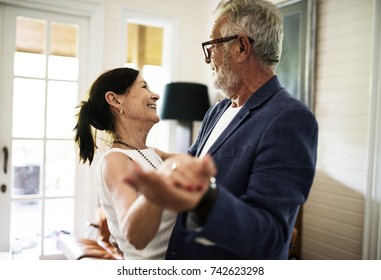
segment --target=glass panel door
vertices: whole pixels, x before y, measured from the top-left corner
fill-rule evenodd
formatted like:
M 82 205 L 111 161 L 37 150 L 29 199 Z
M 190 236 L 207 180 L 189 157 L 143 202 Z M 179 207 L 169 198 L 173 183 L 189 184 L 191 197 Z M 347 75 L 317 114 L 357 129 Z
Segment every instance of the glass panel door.
M 5 17 L 9 25 L 4 37 L 4 54 L 12 54 L 7 58 L 11 66 L 6 78 L 10 95 L 3 100 L 9 100 L 11 107 L 5 109 L 9 114 L 11 124 L 8 135 L 9 142 L 10 172 L 9 190 L 10 194 L 10 225 L 2 224 L 3 229 L 9 228 L 10 246 L 14 258 L 25 259 L 36 259 L 60 253 L 56 246 L 55 237 L 59 234 L 73 233 L 75 224 L 76 178 L 76 152 L 73 139 L 73 130 L 75 123 L 76 106 L 80 98 L 78 92 L 80 60 L 79 54 L 80 30 L 85 24 L 85 20 L 61 15 L 7 7 Z
M 57 22 L 44 19 L 23 17 L 17 16 L 16 21 L 16 51 L 14 55 L 14 79 L 12 141 L 12 176 L 14 180 L 11 184 L 11 249 L 14 254 L 29 250 L 36 250 L 36 255 L 57 253 L 54 238 L 60 231 L 73 232 L 73 215 L 75 176 L 75 159 L 73 137 L 74 118 L 78 92 L 78 60 L 76 52 L 77 46 L 78 26 L 62 22 Z

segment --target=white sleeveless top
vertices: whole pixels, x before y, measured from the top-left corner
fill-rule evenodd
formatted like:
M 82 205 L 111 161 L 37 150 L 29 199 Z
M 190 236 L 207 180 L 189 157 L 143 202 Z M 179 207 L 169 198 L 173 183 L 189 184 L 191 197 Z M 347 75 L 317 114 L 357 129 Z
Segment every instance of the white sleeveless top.
M 117 240 L 119 248 L 124 252 L 124 258 L 137 260 L 142 259 L 150 259 L 155 260 L 164 259 L 166 252 L 170 236 L 174 226 L 176 218 L 176 213 L 166 210 L 164 210 L 158 231 L 155 236 L 145 248 L 141 250 L 136 250 L 122 235 L 118 226 L 116 211 L 109 192 L 106 187 L 102 172 L 102 166 L 106 155 L 113 152 L 117 152 L 122 153 L 129 157 L 138 164 L 145 171 L 154 169 L 136 150 L 126 150 L 117 148 L 113 148 L 104 153 L 97 166 L 96 175 L 96 182 L 101 206 L 104 208 L 110 232 L 115 238 Z M 158 168 L 162 165 L 162 160 L 152 147 L 147 149 L 139 150 Z

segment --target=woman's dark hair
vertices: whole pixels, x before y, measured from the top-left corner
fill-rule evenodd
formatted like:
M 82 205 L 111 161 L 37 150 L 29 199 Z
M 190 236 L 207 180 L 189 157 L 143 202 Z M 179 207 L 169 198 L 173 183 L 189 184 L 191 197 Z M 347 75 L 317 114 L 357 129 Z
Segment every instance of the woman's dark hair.
M 115 135 L 115 119 L 111 111 L 110 106 L 105 99 L 105 95 L 109 90 L 119 95 L 126 93 L 131 87 L 135 81 L 139 73 L 137 70 L 129 68 L 115 68 L 117 69 L 110 70 L 100 75 L 94 82 L 88 92 L 87 101 L 82 101 L 78 107 L 79 111 L 77 115 L 77 123 L 74 129 L 75 133 L 75 141 L 78 146 L 80 160 L 84 163 L 88 160 L 91 165 L 94 155 L 96 147 L 97 149 L 95 136 L 92 127 L 99 130 L 103 130 Z

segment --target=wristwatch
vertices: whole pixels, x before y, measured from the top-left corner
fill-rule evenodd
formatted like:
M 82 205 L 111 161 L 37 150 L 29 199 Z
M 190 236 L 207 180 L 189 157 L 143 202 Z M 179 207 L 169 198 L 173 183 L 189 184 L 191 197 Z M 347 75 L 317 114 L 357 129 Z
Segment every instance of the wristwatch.
M 203 226 L 211 210 L 214 205 L 217 195 L 218 189 L 217 190 L 216 179 L 213 177 L 210 178 L 210 183 L 208 189 L 196 207 L 190 211 L 189 211 L 187 219 L 187 228 L 193 230 L 199 229 L 199 228 Z

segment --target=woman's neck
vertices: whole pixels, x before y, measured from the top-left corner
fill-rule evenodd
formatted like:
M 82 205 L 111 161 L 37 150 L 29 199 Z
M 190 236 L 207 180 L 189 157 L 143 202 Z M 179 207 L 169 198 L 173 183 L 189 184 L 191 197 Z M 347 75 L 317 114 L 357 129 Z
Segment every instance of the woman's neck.
M 142 133 L 144 132 L 137 130 L 133 131 L 129 131 L 124 130 L 117 132 L 113 140 L 116 141 L 121 141 L 126 143 L 138 149 L 142 149 L 146 148 L 146 140 L 148 133 Z
M 152 127 L 152 126 L 148 127 L 140 124 L 140 125 L 136 124 L 136 126 L 134 122 L 132 122 L 127 125 L 129 126 L 123 125 L 116 125 L 115 129 L 116 133 L 116 134 L 113 140 L 122 141 L 139 149 L 147 148 L 146 147 L 146 140 L 149 132 Z
M 146 149 L 147 147 L 145 143 L 145 141 L 139 141 L 130 137 L 124 137 L 116 136 L 113 141 L 115 141 L 114 144 L 118 144 L 118 142 L 126 146 L 130 146 L 134 148 L 135 149 Z

